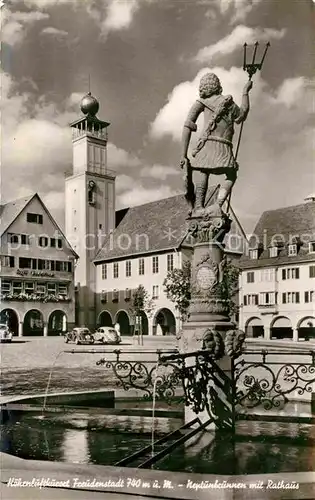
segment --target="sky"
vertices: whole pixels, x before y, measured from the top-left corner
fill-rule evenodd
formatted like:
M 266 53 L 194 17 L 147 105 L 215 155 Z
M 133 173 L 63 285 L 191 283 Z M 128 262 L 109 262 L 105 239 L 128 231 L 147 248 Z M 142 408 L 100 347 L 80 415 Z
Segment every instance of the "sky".
M 312 152 L 314 103 L 312 54 L 314 45 L 314 2 L 308 0 L 3 0 L 1 10 L 2 35 L 1 114 L 1 203 L 38 191 L 59 224 L 64 227 L 64 173 L 71 169 L 72 151 L 70 122 L 80 117 L 80 101 L 90 88 L 100 103 L 99 118 L 109 122 L 108 167 L 116 172 L 116 208 L 136 205 L 171 196 L 183 191 L 183 173 L 179 166 L 181 154 L 181 133 L 187 112 L 198 96 L 199 78 L 208 71 L 215 72 L 221 80 L 224 93 L 232 95 L 236 103 L 240 104 L 243 87 L 248 78 L 243 69 L 243 44 L 247 42 L 250 53 L 256 40 L 260 43 L 257 54 L 259 60 L 267 40 L 271 43 L 261 72 L 256 73 L 250 97 L 251 109 L 244 127 L 238 160 L 240 167 L 239 176 L 232 195 L 232 206 L 246 231 L 250 232 L 263 211 L 302 203 L 305 197 L 315 192 L 315 181 Z M 223 179 L 212 175 L 211 183 L 216 184 Z M 233 138 L 237 141 L 238 127 Z

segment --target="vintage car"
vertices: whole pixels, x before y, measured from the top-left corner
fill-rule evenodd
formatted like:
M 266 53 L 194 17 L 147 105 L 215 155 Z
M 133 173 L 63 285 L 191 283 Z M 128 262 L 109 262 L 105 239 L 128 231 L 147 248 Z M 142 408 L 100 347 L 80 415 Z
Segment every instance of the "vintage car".
M 3 343 L 8 343 L 12 341 L 12 337 L 13 335 L 12 333 L 6 324 L 0 324 L 0 342 Z
M 119 334 L 116 330 L 115 328 L 106 326 L 102 326 L 104 327 L 99 327 L 94 334 L 94 340 L 97 342 L 101 342 L 104 344 L 113 344 L 115 345 L 120 343 L 121 342 L 121 338 Z
M 78 345 L 86 343 L 87 344 L 93 344 L 94 342 L 94 338 L 92 334 L 88 328 L 84 327 L 74 327 L 73 330 L 64 334 L 64 339 L 65 343 L 72 342 L 73 342 Z

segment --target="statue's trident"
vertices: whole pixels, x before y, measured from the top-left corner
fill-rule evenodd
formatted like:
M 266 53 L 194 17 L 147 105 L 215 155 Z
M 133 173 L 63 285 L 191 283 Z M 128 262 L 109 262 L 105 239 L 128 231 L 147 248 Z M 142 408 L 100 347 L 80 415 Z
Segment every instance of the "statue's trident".
M 267 43 L 260 63 L 255 63 L 256 54 L 259 44 L 257 41 L 254 45 L 254 48 L 252 62 L 250 63 L 246 62 L 247 56 L 247 44 L 245 41 L 244 47 L 243 70 L 247 72 L 249 76 L 249 80 L 252 80 L 253 75 L 258 71 L 256 70 L 261 70 L 263 65 L 264 60 L 269 47 L 270 47 L 270 42 Z M 235 160 L 237 160 L 238 153 L 243 129 L 244 122 L 242 121 L 235 154 Z
M 259 45 L 258 41 L 254 45 L 254 49 L 253 53 L 252 62 L 250 63 L 247 62 L 247 44 L 245 41 L 244 47 L 243 70 L 247 72 L 250 80 L 252 80 L 253 75 L 258 71 L 256 70 L 261 70 L 269 47 L 270 47 L 270 42 L 267 42 L 265 48 L 261 61 L 258 63 L 255 62 L 257 50 Z M 239 134 L 238 139 L 237 145 L 234 157 L 235 161 L 237 160 L 243 129 L 244 121 L 242 121 Z M 227 204 L 227 210 L 229 213 L 230 204 L 231 192 Z

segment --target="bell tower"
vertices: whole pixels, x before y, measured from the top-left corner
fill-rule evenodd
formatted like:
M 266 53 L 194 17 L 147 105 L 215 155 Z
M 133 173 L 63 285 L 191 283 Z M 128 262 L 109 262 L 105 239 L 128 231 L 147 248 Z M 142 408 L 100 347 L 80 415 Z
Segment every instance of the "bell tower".
M 96 116 L 99 109 L 99 101 L 89 93 L 81 100 L 81 110 L 83 114 L 79 119 L 70 124 L 72 132 L 73 168 L 71 175 L 65 177 L 65 216 L 66 236 L 79 256 L 78 262 L 75 270 L 75 281 L 77 292 L 77 313 L 76 322 L 77 326 L 87 326 L 93 329 L 96 324 L 95 309 L 95 267 L 92 261 L 103 243 L 105 238 L 114 228 L 115 220 L 115 174 L 108 169 L 107 160 L 108 122 L 102 121 Z

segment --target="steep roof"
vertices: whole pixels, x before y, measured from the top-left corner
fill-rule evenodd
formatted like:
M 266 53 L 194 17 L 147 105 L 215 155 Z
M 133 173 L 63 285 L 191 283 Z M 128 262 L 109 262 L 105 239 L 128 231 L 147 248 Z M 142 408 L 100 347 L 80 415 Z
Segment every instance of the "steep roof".
M 21 212 L 26 206 L 33 198 L 36 194 L 32 194 L 32 195 L 14 200 L 0 206 L 0 231 L 2 235 L 5 232 L 18 216 Z
M 315 240 L 315 202 L 309 202 L 301 204 L 277 209 L 264 212 L 260 218 L 250 239 L 249 244 L 249 248 L 254 248 L 261 244 L 260 254 L 258 259 L 249 259 L 248 255 L 244 255 L 240 260 L 240 263 L 243 268 L 251 268 L 264 267 L 270 265 L 274 266 L 280 264 L 284 264 L 305 261 L 315 261 L 315 255 L 309 252 L 309 247 L 308 243 Z M 288 256 L 288 245 L 298 239 L 303 243 L 298 245 L 298 256 Z M 283 244 L 279 248 L 278 257 L 269 257 L 269 249 L 277 240 Z
M 111 235 L 106 238 L 103 246 L 97 254 L 94 260 L 95 263 L 107 260 L 111 260 L 153 252 L 159 252 L 171 250 L 178 247 L 182 244 L 187 231 L 187 227 L 188 205 L 183 194 L 145 204 L 127 209 L 123 209 L 120 213 L 116 213 L 116 218 L 118 225 Z M 212 187 L 212 195 L 217 188 Z
M 56 227 L 66 242 L 69 248 L 75 257 L 75 258 L 79 258 L 78 254 L 74 250 L 61 229 L 40 197 L 37 193 L 21 198 L 12 201 L 0 206 L 0 234 L 2 235 L 11 225 L 19 215 L 34 198 L 37 198 L 43 207 L 46 212 L 48 216 Z

